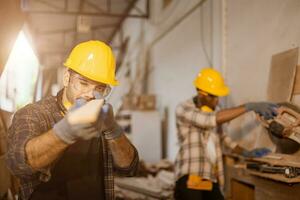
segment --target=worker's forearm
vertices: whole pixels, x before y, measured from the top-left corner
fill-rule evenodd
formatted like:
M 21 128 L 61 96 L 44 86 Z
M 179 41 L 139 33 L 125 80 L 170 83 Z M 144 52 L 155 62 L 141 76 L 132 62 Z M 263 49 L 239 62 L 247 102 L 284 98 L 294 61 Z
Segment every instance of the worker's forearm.
M 122 168 L 129 167 L 132 162 L 134 158 L 134 149 L 130 142 L 125 135 L 123 135 L 115 139 L 108 140 L 108 142 L 110 149 L 111 149 L 114 162 L 117 166 Z
M 222 110 L 217 113 L 216 118 L 217 124 L 219 124 L 219 125 L 223 123 L 228 122 L 247 112 L 245 106 L 238 106 L 240 107 L 231 108 Z
M 51 128 L 51 130 L 43 134 L 28 141 L 25 147 L 25 150 L 28 162 L 30 166 L 34 169 L 40 169 L 48 166 L 59 157 L 60 154 L 67 148 L 68 144 L 65 143 L 55 135 Z

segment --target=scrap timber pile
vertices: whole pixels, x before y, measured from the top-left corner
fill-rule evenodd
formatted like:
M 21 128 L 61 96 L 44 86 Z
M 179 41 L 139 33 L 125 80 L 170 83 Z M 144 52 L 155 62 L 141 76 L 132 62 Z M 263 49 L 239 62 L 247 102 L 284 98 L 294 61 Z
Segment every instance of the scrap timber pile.
M 174 181 L 174 174 L 172 170 L 172 164 L 167 161 L 163 160 L 156 164 L 152 164 L 152 165 L 141 162 L 138 173 L 138 177 L 130 178 L 116 178 L 115 183 L 116 195 L 117 199 L 126 199 L 130 200 L 137 199 L 172 199 L 173 195 Z

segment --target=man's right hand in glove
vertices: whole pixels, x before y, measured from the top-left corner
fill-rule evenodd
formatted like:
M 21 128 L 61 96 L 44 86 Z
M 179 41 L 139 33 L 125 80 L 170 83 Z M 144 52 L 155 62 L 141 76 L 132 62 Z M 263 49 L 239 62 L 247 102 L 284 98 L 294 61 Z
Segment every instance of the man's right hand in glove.
M 75 103 L 75 108 L 71 108 L 69 113 L 60 121 L 56 124 L 54 126 L 53 130 L 56 135 L 67 144 L 71 144 L 78 140 L 88 140 L 94 137 L 97 137 L 99 133 L 95 125 L 96 122 L 101 110 L 104 100 L 102 99 L 95 99 L 85 103 L 80 102 L 81 105 L 79 106 Z
M 25 146 L 26 159 L 24 155 L 23 160 L 26 160 L 33 170 L 43 169 L 53 163 L 70 144 L 72 144 L 78 140 L 88 140 L 94 137 L 97 137 L 99 133 L 95 125 L 100 113 L 104 100 L 102 99 L 96 99 L 88 102 L 80 100 L 76 101 L 74 106 L 69 111 L 67 115 L 61 120 L 55 124 L 53 128 L 42 134 L 29 140 Z

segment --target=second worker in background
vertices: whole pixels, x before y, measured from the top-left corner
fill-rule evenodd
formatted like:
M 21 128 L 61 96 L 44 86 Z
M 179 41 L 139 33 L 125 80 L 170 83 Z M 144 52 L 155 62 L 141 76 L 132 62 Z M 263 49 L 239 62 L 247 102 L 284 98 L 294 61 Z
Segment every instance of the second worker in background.
M 175 169 L 176 178 L 175 195 L 175 200 L 223 200 L 224 198 L 221 192 L 224 182 L 224 177 L 222 155 L 221 144 L 222 142 L 233 150 L 233 152 L 252 157 L 261 156 L 269 152 L 266 148 L 255 149 L 251 151 L 244 149 L 231 140 L 228 136 L 224 135 L 218 130 L 218 126 L 230 121 L 249 111 L 253 111 L 265 118 L 269 119 L 276 115 L 276 105 L 268 102 L 249 103 L 237 107 L 220 110 L 216 110 L 219 101 L 219 97 L 229 95 L 229 89 L 225 84 L 223 78 L 220 73 L 213 69 L 209 68 L 204 68 L 198 75 L 194 82 L 197 92 L 196 96 L 178 105 L 176 109 L 176 121 L 179 145 L 179 151 L 176 158 Z

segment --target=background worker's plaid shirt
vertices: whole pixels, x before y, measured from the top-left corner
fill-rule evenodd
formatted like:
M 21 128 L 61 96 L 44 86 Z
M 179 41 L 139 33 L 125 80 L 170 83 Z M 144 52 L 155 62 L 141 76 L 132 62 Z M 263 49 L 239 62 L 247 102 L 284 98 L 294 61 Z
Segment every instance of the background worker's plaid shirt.
M 196 98 L 185 101 L 176 107 L 176 121 L 179 145 L 179 151 L 176 158 L 175 165 L 175 173 L 177 180 L 182 176 L 191 174 L 198 175 L 203 178 L 219 183 L 222 188 L 224 184 L 224 177 L 222 156 L 221 143 L 223 142 L 229 148 L 233 149 L 237 144 L 228 137 L 221 133 L 217 133 L 216 112 L 207 113 L 202 111 L 196 107 Z M 216 150 L 216 162 L 212 163 L 206 150 L 209 136 L 211 136 Z
M 6 157 L 7 164 L 13 174 L 19 178 L 21 183 L 20 194 L 22 200 L 26 200 L 29 199 L 34 190 L 40 183 L 49 181 L 51 177 L 50 168 L 38 171 L 31 168 L 26 160 L 25 149 L 25 145 L 29 140 L 42 134 L 50 130 L 54 125 L 56 123 L 63 118 L 64 113 L 66 111 L 61 102 L 62 95 L 62 91 L 60 91 L 57 97 L 50 96 L 36 103 L 28 105 L 16 112 L 14 116 L 12 124 L 8 132 L 8 150 Z M 114 199 L 114 174 L 129 176 L 134 174 L 138 166 L 138 155 L 135 149 L 135 157 L 129 168 L 118 168 L 113 162 L 110 150 L 107 146 L 107 142 L 101 137 L 103 143 L 101 152 L 103 153 L 104 182 L 105 198 L 109 200 Z

